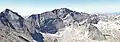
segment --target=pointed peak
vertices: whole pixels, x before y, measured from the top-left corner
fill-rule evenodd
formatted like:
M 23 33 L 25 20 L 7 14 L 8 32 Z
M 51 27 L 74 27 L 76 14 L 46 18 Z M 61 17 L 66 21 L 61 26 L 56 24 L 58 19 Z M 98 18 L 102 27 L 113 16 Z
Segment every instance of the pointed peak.
M 9 9 L 5 9 L 5 13 L 6 12 L 12 11 Z
M 10 12 L 15 13 L 13 14 L 18 14 L 18 13 L 11 10 L 7 8 L 3 11 L 3 13 L 8 14 Z
M 15 17 L 15 15 L 22 18 L 23 17 L 18 14 L 18 13 L 11 10 L 7 8 L 5 10 L 0 13 L 1 14 L 4 16 L 12 15 L 10 16 L 14 15 Z
M 1 12 L 1 13 L 8 14 L 10 12 L 14 12 L 11 10 L 6 8 L 6 9 Z
M 7 8 L 6 8 L 5 10 L 11 10 Z
M 1 14 L 5 14 L 6 15 L 10 13 L 8 12 L 13 12 L 13 11 L 9 9 L 6 9 L 2 11 Z

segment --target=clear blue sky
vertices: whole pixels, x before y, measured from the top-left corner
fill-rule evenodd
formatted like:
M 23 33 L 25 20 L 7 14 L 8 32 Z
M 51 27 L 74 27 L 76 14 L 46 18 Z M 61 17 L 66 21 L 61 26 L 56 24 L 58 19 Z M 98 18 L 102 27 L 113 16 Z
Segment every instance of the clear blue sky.
M 1 11 L 5 9 L 6 8 L 8 8 L 19 13 L 24 16 L 37 13 L 41 13 L 46 11 L 50 11 L 57 8 L 68 8 L 75 11 L 82 12 L 92 13 L 96 13 L 99 12 L 97 13 L 103 12 L 101 13 L 108 12 L 120 12 L 120 0 L 0 0 L 0 9 Z

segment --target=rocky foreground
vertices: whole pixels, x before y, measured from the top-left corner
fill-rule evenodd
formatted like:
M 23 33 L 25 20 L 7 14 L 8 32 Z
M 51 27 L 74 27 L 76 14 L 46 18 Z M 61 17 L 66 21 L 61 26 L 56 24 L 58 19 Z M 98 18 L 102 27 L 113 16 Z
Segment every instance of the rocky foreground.
M 24 18 L 17 13 L 18 12 L 13 12 L 12 10 L 8 9 L 6 9 L 0 13 L 0 42 L 120 42 L 120 15 L 110 14 L 88 14 L 88 13 L 72 11 L 72 10 L 66 8 L 63 8 L 59 9 L 55 9 L 51 11 L 49 11 L 39 14 L 34 14 L 26 18 Z

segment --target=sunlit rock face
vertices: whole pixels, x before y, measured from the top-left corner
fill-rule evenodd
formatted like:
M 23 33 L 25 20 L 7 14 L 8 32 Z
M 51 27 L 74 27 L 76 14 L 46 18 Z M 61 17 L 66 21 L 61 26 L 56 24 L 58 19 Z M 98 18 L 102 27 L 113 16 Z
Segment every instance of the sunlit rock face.
M 95 26 L 91 24 L 89 24 L 88 31 L 89 29 L 88 38 L 89 38 L 93 40 L 105 40 L 106 38 L 105 37 L 99 29 Z

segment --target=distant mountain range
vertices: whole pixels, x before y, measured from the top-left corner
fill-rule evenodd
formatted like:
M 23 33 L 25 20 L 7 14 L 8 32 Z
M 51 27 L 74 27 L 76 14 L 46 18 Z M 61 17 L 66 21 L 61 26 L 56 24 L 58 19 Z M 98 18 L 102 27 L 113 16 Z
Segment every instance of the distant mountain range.
M 108 33 L 107 35 L 104 34 L 108 31 L 109 31 L 108 28 L 109 24 L 111 26 L 110 24 L 114 23 L 118 23 L 113 25 L 117 25 L 116 28 L 120 26 L 120 25 L 117 24 L 120 24 L 119 22 L 117 22 L 120 18 L 117 17 L 112 15 L 100 14 L 88 14 L 88 13 L 72 11 L 72 10 L 65 8 L 61 8 L 59 9 L 55 9 L 51 11 L 49 11 L 39 14 L 33 14 L 29 16 L 26 18 L 23 17 L 16 12 L 13 11 L 9 9 L 5 9 L 4 11 L 0 13 L 0 42 L 36 42 L 34 41 L 39 42 L 84 42 L 91 41 L 89 42 L 103 41 L 105 40 L 114 38 L 117 37 L 118 40 L 115 41 L 119 41 L 119 37 L 117 35 L 115 36 Z M 79 39 L 77 38 L 81 35 L 82 35 L 84 36 L 80 37 L 84 39 Z M 113 37 L 109 38 L 105 36 L 113 36 Z M 57 37 L 56 37 L 51 34 L 58 35 Z M 75 34 L 78 35 L 74 39 L 75 35 Z M 110 32 L 111 31 L 114 33 L 114 30 L 113 32 L 110 28 Z M 105 24 L 108 24 L 107 25 L 107 27 L 106 26 L 105 28 Z M 107 29 L 108 30 L 104 30 L 106 27 Z M 71 38 L 69 37 L 74 36 Z M 108 40 L 108 42 L 111 41 L 109 40 Z M 116 31 L 119 33 L 120 33 L 120 32 Z M 62 37 L 60 36 L 61 34 L 62 36 Z M 110 22 L 113 21 L 114 21 L 114 22 Z M 106 23 L 103 24 L 101 23 Z M 103 25 L 104 25 L 104 26 L 101 26 Z M 97 25 L 99 26 L 96 26 Z M 104 29 L 101 29 L 102 28 Z M 76 33 L 79 33 L 77 34 Z M 81 34 L 82 33 L 84 34 Z M 86 34 L 87 33 L 89 34 Z M 83 40 L 85 41 L 82 41 Z

